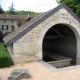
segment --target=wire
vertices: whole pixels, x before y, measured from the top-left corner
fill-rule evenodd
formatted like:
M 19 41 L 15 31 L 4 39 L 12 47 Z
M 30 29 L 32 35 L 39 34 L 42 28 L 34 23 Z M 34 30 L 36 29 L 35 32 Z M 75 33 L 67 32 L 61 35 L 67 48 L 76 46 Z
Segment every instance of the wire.
M 55 3 L 57 2 L 53 2 L 49 3 L 41 5 L 28 8 L 25 9 L 30 9 L 38 7 L 40 7 L 51 4 Z

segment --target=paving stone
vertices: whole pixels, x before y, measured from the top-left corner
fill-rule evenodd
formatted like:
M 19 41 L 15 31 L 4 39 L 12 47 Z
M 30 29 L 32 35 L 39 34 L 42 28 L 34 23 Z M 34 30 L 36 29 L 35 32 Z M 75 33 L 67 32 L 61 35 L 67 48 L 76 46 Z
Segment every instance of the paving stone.
M 14 70 L 13 70 L 8 78 L 8 80 L 17 80 L 26 79 L 30 77 L 29 71 L 26 69 L 16 69 Z

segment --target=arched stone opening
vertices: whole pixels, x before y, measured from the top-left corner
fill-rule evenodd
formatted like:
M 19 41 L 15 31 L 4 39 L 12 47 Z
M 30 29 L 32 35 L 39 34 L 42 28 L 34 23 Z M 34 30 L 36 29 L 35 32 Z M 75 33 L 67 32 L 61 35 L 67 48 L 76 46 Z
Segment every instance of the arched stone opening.
M 45 36 L 49 29 L 53 27 L 55 25 L 62 25 L 66 26 L 71 32 L 73 36 L 74 34 L 74 36 L 75 40 L 74 38 L 75 42 L 75 52 L 76 52 L 75 56 L 76 54 L 75 58 L 76 56 L 75 61 L 76 64 L 80 64 L 80 55 L 79 57 L 80 53 L 80 46 L 79 48 L 80 44 L 80 39 L 79 34 L 80 36 L 80 31 L 79 24 L 78 26 L 75 22 L 74 24 L 74 21 L 68 21 L 64 20 L 64 23 L 61 19 L 61 21 L 57 21 L 55 24 L 55 21 L 52 21 L 50 22 L 46 25 L 45 26 L 42 30 L 39 35 L 38 42 L 38 48 L 37 46 L 38 50 L 38 54 L 37 52 L 38 59 L 43 59 L 43 50 L 42 46 L 43 44 L 43 40 Z M 59 33 L 58 35 L 60 35 Z M 65 23 L 65 21 L 66 21 L 66 22 Z M 72 45 L 72 44 L 71 43 L 71 45 Z
M 57 25 L 53 25 L 46 33 L 43 39 L 42 48 L 42 59 L 47 62 L 56 61 L 62 59 L 60 60 L 64 60 L 65 57 L 65 61 L 67 59 L 71 59 L 71 64 L 74 65 L 76 64 L 76 60 L 77 50 L 77 42 L 76 37 L 74 33 L 68 26 L 69 25 L 61 24 L 55 24 Z

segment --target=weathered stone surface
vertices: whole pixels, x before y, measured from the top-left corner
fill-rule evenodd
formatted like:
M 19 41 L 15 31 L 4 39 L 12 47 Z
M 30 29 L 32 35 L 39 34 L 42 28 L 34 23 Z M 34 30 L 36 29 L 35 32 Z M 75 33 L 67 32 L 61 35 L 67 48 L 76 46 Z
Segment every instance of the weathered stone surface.
M 29 71 L 26 69 L 16 69 L 14 70 L 13 70 L 8 78 L 8 80 L 17 80 L 26 79 L 30 77 Z

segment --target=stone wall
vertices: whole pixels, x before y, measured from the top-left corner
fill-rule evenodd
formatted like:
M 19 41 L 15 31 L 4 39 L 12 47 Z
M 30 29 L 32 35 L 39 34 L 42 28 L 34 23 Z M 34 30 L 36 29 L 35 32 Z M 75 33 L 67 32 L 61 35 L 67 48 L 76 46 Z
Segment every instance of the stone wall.
M 73 31 L 77 37 L 79 37 L 78 34 L 80 35 L 80 27 L 79 29 L 80 25 L 78 21 L 77 23 L 77 19 L 76 21 L 71 15 L 72 14 L 68 14 L 70 13 L 68 12 L 64 9 L 62 9 L 58 11 L 47 19 L 33 29 L 21 38 L 14 43 L 13 46 L 13 55 L 14 63 L 23 62 L 34 61 L 35 60 L 42 59 L 42 45 L 44 36 L 48 30 L 50 28 L 54 25 L 61 23 L 66 25 L 70 27 Z M 66 13 L 62 13 L 62 10 L 66 11 L 64 12 Z

